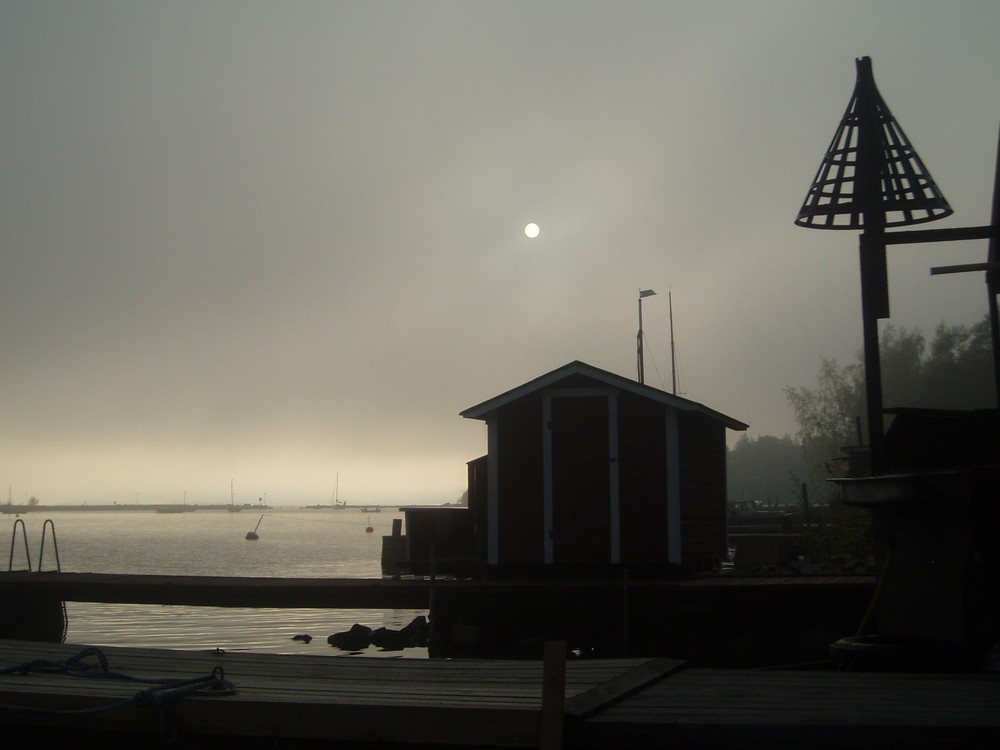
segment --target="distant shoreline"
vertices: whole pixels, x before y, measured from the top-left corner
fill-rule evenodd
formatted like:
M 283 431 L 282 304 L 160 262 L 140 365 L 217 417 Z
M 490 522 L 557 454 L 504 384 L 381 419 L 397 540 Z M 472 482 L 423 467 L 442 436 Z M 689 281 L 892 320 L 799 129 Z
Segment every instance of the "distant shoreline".
M 77 511 L 157 511 L 164 509 L 169 512 L 191 512 L 199 510 L 228 510 L 234 506 L 226 504 L 185 505 L 181 504 L 97 504 L 65 505 L 22 505 L 9 504 L 0 506 L 0 513 L 9 515 L 44 512 Z M 270 505 L 235 505 L 240 511 L 273 510 Z
M 29 513 L 75 511 L 115 511 L 180 513 L 198 511 L 229 511 L 234 507 L 240 511 L 297 510 L 373 512 L 422 508 L 467 508 L 467 506 L 449 503 L 438 505 L 353 505 L 343 506 L 317 505 L 299 506 L 291 505 L 273 506 L 257 504 L 239 504 L 235 506 L 225 503 L 211 504 L 151 503 L 149 504 L 100 504 L 52 505 L 4 504 L 0 505 L 0 515 L 20 515 Z

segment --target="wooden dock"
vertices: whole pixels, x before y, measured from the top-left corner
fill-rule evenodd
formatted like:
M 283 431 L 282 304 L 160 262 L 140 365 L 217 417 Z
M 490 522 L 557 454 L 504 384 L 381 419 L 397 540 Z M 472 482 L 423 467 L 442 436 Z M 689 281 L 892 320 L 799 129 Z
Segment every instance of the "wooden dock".
M 427 609 L 433 588 L 439 596 L 545 599 L 557 594 L 568 599 L 582 601 L 621 596 L 626 585 L 623 581 L 600 579 L 538 580 L 446 580 L 381 578 L 375 579 L 234 577 L 14 571 L 0 573 L 0 597 L 54 599 L 68 601 L 230 607 L 319 608 L 388 608 Z M 867 594 L 875 582 L 868 576 L 784 577 L 758 577 L 717 576 L 655 580 L 634 579 L 627 582 L 628 591 L 637 596 L 664 597 L 696 593 L 735 594 L 742 591 L 756 598 L 775 591 L 794 591 L 797 597 L 808 590 L 826 593 L 856 590 Z
M 237 692 L 223 697 L 183 697 L 171 706 L 180 736 L 291 738 L 361 743 L 406 743 L 495 747 L 539 747 L 543 684 L 543 662 L 465 660 L 369 659 L 349 657 L 197 652 L 125 648 L 102 648 L 112 671 L 138 677 L 187 679 L 209 675 L 220 667 Z M 128 706 L 105 712 L 53 716 L 25 713 L 10 707 L 89 709 L 125 700 L 147 686 L 128 681 L 33 673 L 0 675 L 0 724 L 156 734 L 160 726 L 156 708 Z M 566 711 L 583 716 L 679 666 L 680 662 L 661 659 L 569 661 L 565 674 Z M 0 640 L 0 667 L 16 666 L 37 659 L 64 660 L 80 652 L 83 646 Z
M 1000 674 L 859 673 L 834 671 L 683 669 L 589 718 L 570 738 L 570 747 L 627 749 L 660 747 L 749 749 L 772 748 L 819 748 L 860 750 L 894 748 L 985 750 L 1000 747 Z
M 0 638 L 60 641 L 63 631 L 61 602 L 95 602 L 224 607 L 383 609 L 430 610 L 435 626 L 429 646 L 431 656 L 449 658 L 535 658 L 543 640 L 563 639 L 580 652 L 609 658 L 636 655 L 681 658 L 697 666 L 742 668 L 825 659 L 831 642 L 854 633 L 875 589 L 872 577 L 858 576 L 744 578 L 726 575 L 671 579 L 472 580 L 265 578 L 38 572 L 0 572 L 0 600 L 11 604 L 0 610 Z
M 372 579 L 278 578 L 112 574 L 22 571 L 18 572 L 0 572 L 0 598 L 45 598 L 68 601 L 230 607 L 313 608 L 389 608 L 420 609 L 428 607 L 431 585 L 429 580 Z
M 1000 680 L 999 674 L 887 674 L 797 670 L 688 669 L 678 660 L 637 658 L 618 660 L 571 660 L 565 664 L 565 748 L 622 750 L 667 747 L 743 750 L 767 748 L 994 748 L 1000 746 Z M 211 738 L 239 738 L 243 747 L 251 738 L 349 743 L 349 747 L 438 746 L 505 748 L 539 747 L 545 677 L 542 662 L 512 661 L 376 659 L 104 648 L 111 670 L 139 677 L 193 678 L 209 675 L 218 667 L 237 690 L 233 695 L 182 697 L 170 704 L 182 748 L 191 740 L 215 743 Z M 5 738 L 25 732 L 72 730 L 74 741 L 85 739 L 88 732 L 154 735 L 161 729 L 156 707 L 125 706 L 106 712 L 51 716 L 20 712 L 16 707 L 44 707 L 64 710 L 103 707 L 132 696 L 145 686 L 117 680 L 34 673 L 0 675 L 0 730 Z M 80 652 L 81 646 L 0 640 L 0 666 L 15 666 L 34 659 L 63 660 Z

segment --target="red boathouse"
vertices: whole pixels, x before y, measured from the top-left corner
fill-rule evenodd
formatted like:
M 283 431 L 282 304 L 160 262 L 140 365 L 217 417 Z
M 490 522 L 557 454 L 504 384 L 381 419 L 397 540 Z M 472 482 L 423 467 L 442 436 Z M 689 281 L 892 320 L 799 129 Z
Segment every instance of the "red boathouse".
M 638 573 L 712 569 L 726 556 L 726 429 L 745 430 L 747 425 L 695 402 L 603 370 L 575 361 L 461 412 L 464 417 L 487 422 L 488 454 L 469 463 L 469 509 L 406 509 L 409 562 L 424 561 L 431 543 L 443 571 L 449 558 L 464 557 L 489 571 L 538 570 L 541 566 L 568 571 L 622 566 Z

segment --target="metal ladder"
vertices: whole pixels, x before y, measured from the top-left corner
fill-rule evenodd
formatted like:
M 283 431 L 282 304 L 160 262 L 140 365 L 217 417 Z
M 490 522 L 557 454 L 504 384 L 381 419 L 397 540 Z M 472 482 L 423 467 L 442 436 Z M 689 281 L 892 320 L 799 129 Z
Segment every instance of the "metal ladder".
M 57 538 L 54 523 L 51 519 L 46 519 L 43 524 L 38 559 L 38 573 L 42 570 L 47 534 L 51 527 L 52 544 L 56 562 L 55 572 L 61 572 L 61 566 L 59 556 Z M 17 531 L 20 526 L 25 556 L 27 563 L 27 571 L 31 573 L 32 567 L 25 523 L 23 519 L 19 518 L 14 521 L 11 541 L 8 572 L 13 572 L 13 561 L 17 538 Z
M 55 601 L 45 599 L 38 601 L 27 600 L 22 602 L 12 620 L 8 617 L 4 622 L 4 628 L 12 627 L 17 633 L 13 638 L 24 640 L 39 640 L 39 627 L 47 634 L 40 639 L 64 642 L 68 631 L 68 615 L 65 601 Z M 42 572 L 42 568 L 48 532 L 51 528 L 52 545 L 56 562 L 55 572 L 62 572 L 54 523 L 51 519 L 46 519 L 43 524 L 38 559 L 38 573 Z M 17 518 L 14 523 L 12 533 L 8 572 L 13 572 L 13 561 L 19 527 L 21 532 L 28 573 L 32 572 L 31 560 L 25 523 L 23 519 Z

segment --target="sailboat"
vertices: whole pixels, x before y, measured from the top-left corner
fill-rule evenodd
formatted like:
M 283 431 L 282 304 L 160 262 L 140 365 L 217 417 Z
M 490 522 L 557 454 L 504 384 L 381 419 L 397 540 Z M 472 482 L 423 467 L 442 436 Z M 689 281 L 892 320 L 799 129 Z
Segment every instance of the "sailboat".
M 228 512 L 239 512 L 243 509 L 235 504 L 235 495 L 233 483 L 233 480 L 231 480 L 231 501 L 229 507 L 227 508 Z
M 328 509 L 335 510 L 341 510 L 347 507 L 346 501 L 340 501 L 338 497 L 339 487 L 339 471 L 335 478 L 335 484 L 331 499 L 331 503 L 328 505 L 319 505 L 305 506 L 309 509 L 324 510 Z
M 335 485 L 332 497 L 331 504 L 332 509 L 342 509 L 346 508 L 346 501 L 339 501 L 338 495 L 339 493 L 339 471 L 335 477 Z
M 155 513 L 176 513 L 193 512 L 195 508 L 187 505 L 186 502 L 187 491 L 184 490 L 183 502 L 180 505 L 176 504 L 167 504 L 159 506 L 155 508 Z

